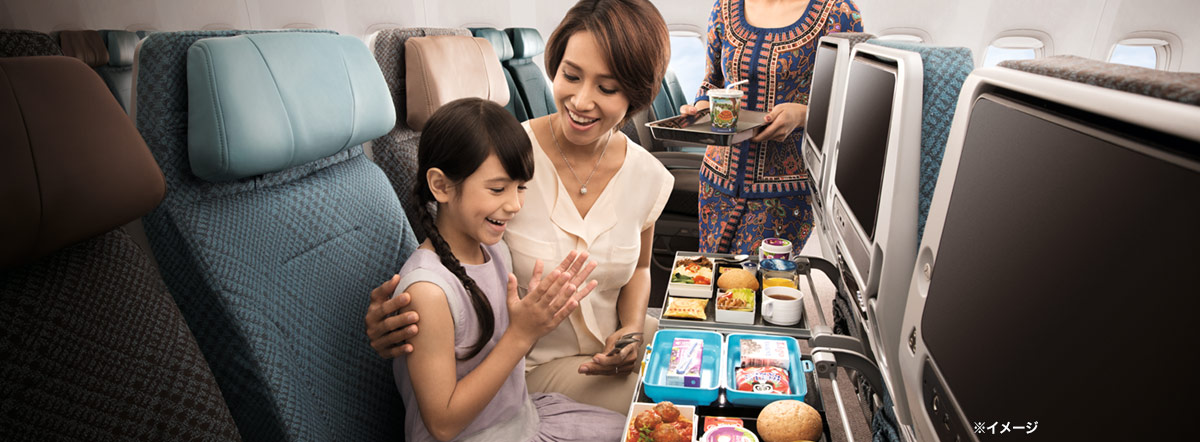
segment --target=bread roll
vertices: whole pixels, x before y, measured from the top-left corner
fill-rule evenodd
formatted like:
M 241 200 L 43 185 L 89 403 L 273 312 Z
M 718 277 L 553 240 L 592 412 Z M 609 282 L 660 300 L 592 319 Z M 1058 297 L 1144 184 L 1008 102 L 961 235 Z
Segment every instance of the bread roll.
M 724 290 L 743 288 L 756 290 L 760 287 L 754 273 L 744 269 L 732 269 L 723 272 L 718 280 L 718 287 Z
M 793 400 L 780 400 L 768 404 L 760 413 L 757 420 L 757 429 L 764 442 L 816 441 L 822 437 L 823 425 L 819 412 L 804 402 Z

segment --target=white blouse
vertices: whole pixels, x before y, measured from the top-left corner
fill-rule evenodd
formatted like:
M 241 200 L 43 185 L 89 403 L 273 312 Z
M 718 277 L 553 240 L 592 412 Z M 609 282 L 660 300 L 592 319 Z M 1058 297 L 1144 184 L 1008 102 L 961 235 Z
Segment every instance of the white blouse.
M 604 340 L 618 329 L 617 299 L 623 286 L 631 279 L 641 251 L 641 233 L 653 225 L 661 213 L 671 193 L 674 178 L 659 161 L 643 148 L 627 138 L 627 149 L 622 165 L 601 193 L 585 217 L 581 217 L 549 158 L 539 144 L 528 121 L 524 125 L 533 145 L 535 164 L 534 177 L 527 185 L 523 209 L 507 225 L 505 240 L 511 251 L 513 268 L 522 292 L 526 291 L 536 259 L 542 260 L 546 272 L 553 269 L 571 250 L 588 250 L 591 260 L 599 263 L 589 278 L 597 281 L 598 285 L 573 314 L 556 329 L 539 340 L 526 359 L 527 370 L 560 357 L 596 354 L 604 349 Z

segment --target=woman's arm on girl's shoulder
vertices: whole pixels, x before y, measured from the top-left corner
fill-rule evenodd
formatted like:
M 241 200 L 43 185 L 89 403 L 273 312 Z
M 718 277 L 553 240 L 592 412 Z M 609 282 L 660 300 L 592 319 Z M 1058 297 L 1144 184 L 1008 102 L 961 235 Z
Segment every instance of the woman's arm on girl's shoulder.
M 461 380 L 457 379 L 454 323 L 444 291 L 436 285 L 428 282 L 419 282 L 408 287 L 407 292 L 412 295 L 412 301 L 404 311 L 416 311 L 422 320 L 421 332 L 411 339 L 414 349 L 407 359 L 407 364 L 419 408 L 426 428 L 437 440 L 450 440 L 461 433 L 491 401 L 515 366 L 524 356 L 532 344 L 518 343 L 505 335 L 486 357 L 482 363 Z

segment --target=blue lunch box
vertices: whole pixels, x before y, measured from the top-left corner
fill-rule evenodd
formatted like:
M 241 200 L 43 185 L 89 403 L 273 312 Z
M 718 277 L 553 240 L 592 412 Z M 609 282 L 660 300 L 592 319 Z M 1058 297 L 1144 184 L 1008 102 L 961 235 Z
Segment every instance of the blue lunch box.
M 670 401 L 677 404 L 692 405 L 708 405 L 718 400 L 723 356 L 722 334 L 706 331 L 666 329 L 655 333 L 648 362 L 642 380 L 644 393 L 655 402 Z M 699 387 L 668 386 L 666 380 L 673 344 L 675 338 L 701 339 L 703 343 L 701 366 L 701 378 Z
M 724 352 L 726 356 L 723 366 L 722 386 L 725 390 L 726 401 L 736 405 L 753 406 L 764 406 L 774 401 L 789 399 L 804 401 L 807 391 L 807 373 L 812 372 L 814 368 L 812 362 L 801 360 L 801 354 L 797 341 L 793 338 L 781 336 L 746 334 L 730 334 L 726 339 Z M 740 391 L 736 389 L 736 366 L 741 358 L 741 343 L 742 339 L 771 340 L 785 341 L 789 352 L 789 386 L 790 394 L 781 394 Z

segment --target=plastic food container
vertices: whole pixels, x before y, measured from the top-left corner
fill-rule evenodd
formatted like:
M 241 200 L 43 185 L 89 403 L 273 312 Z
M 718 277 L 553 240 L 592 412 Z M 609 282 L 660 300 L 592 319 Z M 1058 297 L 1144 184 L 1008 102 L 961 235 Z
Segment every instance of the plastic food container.
M 701 298 L 711 298 L 713 291 L 713 282 L 716 276 L 716 266 L 713 259 L 703 256 L 698 253 L 677 252 L 670 275 L 670 282 L 668 286 L 668 292 L 671 296 Z
M 723 346 L 721 334 L 709 331 L 665 329 L 655 333 L 648 362 L 642 378 L 644 391 L 654 402 L 669 401 L 677 404 L 692 405 L 708 405 L 717 400 L 722 376 Z M 700 339 L 703 343 L 703 349 L 701 361 L 701 377 L 699 387 L 668 386 L 667 378 L 673 344 L 676 338 Z
M 701 442 L 721 442 L 725 441 L 752 442 L 760 441 L 754 433 L 742 427 L 732 426 L 717 426 L 706 432 L 699 440 Z
M 759 248 L 759 258 L 760 262 L 769 259 L 773 259 L 792 260 L 793 245 L 789 240 L 781 238 L 767 238 L 762 241 Z
M 807 393 L 807 373 L 811 373 L 814 368 L 811 361 L 802 361 L 799 347 L 795 339 L 788 337 L 767 335 L 745 334 L 730 334 L 726 339 L 724 352 L 726 356 L 723 363 L 722 386 L 725 390 L 726 400 L 733 404 L 747 406 L 764 406 L 774 401 L 788 399 L 803 401 Z M 741 359 L 741 343 L 742 339 L 781 340 L 786 342 L 789 353 L 789 386 L 790 394 L 781 394 L 740 391 L 736 389 L 736 366 Z
M 622 437 L 622 442 L 637 442 L 637 439 L 629 439 L 630 427 L 638 415 L 646 410 L 652 409 L 658 404 L 654 403 L 635 402 L 631 404 L 630 409 L 627 415 L 625 431 Z M 680 418 L 692 421 L 692 434 L 694 438 L 697 434 L 699 429 L 698 418 L 695 413 L 695 407 L 686 405 L 675 404 L 680 413 Z

